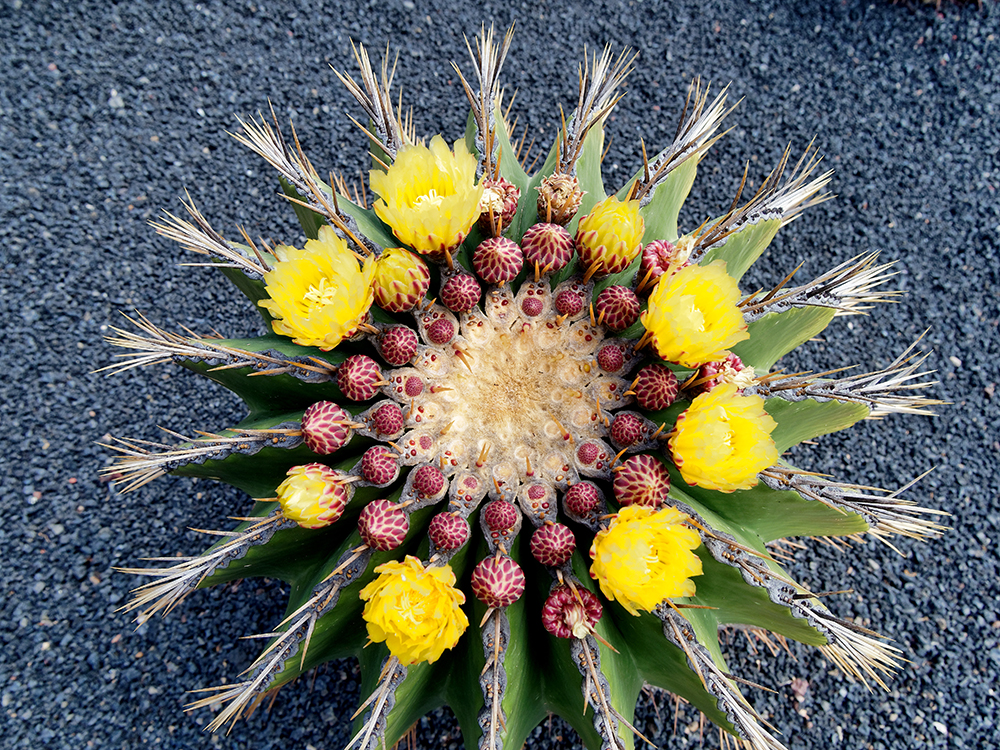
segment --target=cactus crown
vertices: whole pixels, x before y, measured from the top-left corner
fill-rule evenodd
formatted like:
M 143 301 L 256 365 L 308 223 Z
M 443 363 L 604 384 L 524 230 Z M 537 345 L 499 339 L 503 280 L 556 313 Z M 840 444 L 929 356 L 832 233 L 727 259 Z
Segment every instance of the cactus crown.
M 518 160 L 501 104 L 498 78 L 510 41 L 483 29 L 473 59 L 476 87 L 460 74 L 475 124 L 453 150 L 439 137 L 422 147 L 394 107 L 385 66 L 378 77 L 360 48 L 361 83 L 340 75 L 371 121 L 365 132 L 376 160 L 374 210 L 342 183 L 324 184 L 298 145 L 285 139 L 277 123 L 250 120 L 236 137 L 273 165 L 309 239 L 302 251 L 227 240 L 189 203 L 187 220 L 168 215 L 156 229 L 193 251 L 211 256 L 261 312 L 269 333 L 247 341 L 166 333 L 141 315 L 109 341 L 131 351 L 112 371 L 172 361 L 221 383 L 245 401 L 250 414 L 239 424 L 156 453 L 135 440 L 120 440 L 121 457 L 110 469 L 130 491 L 165 473 L 221 479 L 255 498 L 242 523 L 202 554 L 168 567 L 129 570 L 155 579 L 139 587 L 127 607 L 140 621 L 173 608 L 195 588 L 261 574 L 293 583 L 286 617 L 245 677 L 192 704 L 225 704 L 209 728 L 224 728 L 276 688 L 332 657 L 360 656 L 365 703 L 352 744 L 366 750 L 396 742 L 419 716 L 436 705 L 452 705 L 469 748 L 516 750 L 548 711 L 565 716 L 590 748 L 631 748 L 635 700 L 644 682 L 673 691 L 754 749 L 781 747 L 741 693 L 721 654 L 720 629 L 748 628 L 815 645 L 850 676 L 882 685 L 896 665 L 896 649 L 834 612 L 783 569 L 768 544 L 791 536 L 935 536 L 934 512 L 897 495 L 801 471 L 779 457 L 795 444 L 889 412 L 927 413 L 926 382 L 912 346 L 885 370 L 843 377 L 775 372 L 774 363 L 832 322 L 894 295 L 878 287 L 892 274 L 873 254 L 858 257 L 807 283 L 743 296 L 738 282 L 783 225 L 820 200 L 829 177 L 810 148 L 791 170 L 787 151 L 753 197 L 685 235 L 677 229 L 678 212 L 726 114 L 726 98 L 693 81 L 676 138 L 614 193 L 600 180 L 604 125 L 634 58 L 605 52 L 584 62 L 579 100 L 540 171 L 529 176 Z M 502 187 L 502 200 L 481 200 L 485 184 Z

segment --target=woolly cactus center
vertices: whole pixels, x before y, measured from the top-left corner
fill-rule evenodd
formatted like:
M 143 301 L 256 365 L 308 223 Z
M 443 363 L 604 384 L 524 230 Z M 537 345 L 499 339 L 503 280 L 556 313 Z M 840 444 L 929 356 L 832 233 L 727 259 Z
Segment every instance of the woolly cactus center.
M 433 420 L 418 431 L 434 438 L 434 449 L 449 471 L 471 470 L 510 486 L 546 478 L 560 482 L 575 460 L 575 450 L 583 440 L 600 438 L 604 429 L 601 407 L 626 390 L 626 383 L 603 372 L 595 363 L 596 351 L 603 339 L 603 332 L 586 318 L 575 320 L 560 319 L 550 304 L 541 304 L 550 311 L 539 316 L 519 313 L 523 306 L 509 299 L 502 316 L 489 316 L 477 311 L 460 315 L 461 335 L 443 349 L 449 362 L 415 401 Z M 551 298 L 550 289 L 536 291 L 538 300 Z
M 543 352 L 534 346 L 529 332 L 498 336 L 494 346 L 470 349 L 465 358 L 470 361 L 471 371 L 460 365 L 453 369 L 449 384 L 464 396 L 456 402 L 456 416 L 460 414 L 471 437 L 477 432 L 486 432 L 504 445 L 512 442 L 531 443 L 534 436 L 543 432 L 561 434 L 553 421 L 563 415 L 558 408 L 558 387 L 553 381 L 553 371 L 557 369 L 560 357 L 559 352 Z M 506 451 L 501 445 L 497 445 L 497 459 Z

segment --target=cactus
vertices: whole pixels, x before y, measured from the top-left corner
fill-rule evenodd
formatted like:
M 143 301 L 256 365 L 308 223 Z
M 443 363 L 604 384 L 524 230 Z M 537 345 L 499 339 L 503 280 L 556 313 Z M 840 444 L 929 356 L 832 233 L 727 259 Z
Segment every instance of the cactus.
M 423 147 L 393 105 L 386 66 L 377 75 L 363 47 L 357 53 L 361 81 L 338 74 L 363 109 L 373 157 L 373 208 L 339 179 L 324 184 L 294 137 L 265 120 L 244 122 L 238 139 L 273 165 L 309 239 L 302 248 L 229 241 L 190 203 L 188 220 L 167 214 L 156 230 L 211 260 L 261 312 L 268 334 L 239 340 L 170 333 L 140 315 L 109 340 L 128 351 L 111 372 L 171 361 L 215 381 L 244 400 L 249 414 L 238 425 L 157 449 L 144 441 L 121 438 L 110 473 L 129 491 L 165 474 L 221 479 L 252 498 L 240 523 L 201 555 L 127 572 L 150 577 L 126 606 L 141 621 L 170 610 L 195 589 L 253 576 L 278 577 L 292 586 L 286 614 L 242 680 L 210 690 L 191 707 L 223 704 L 209 728 L 226 728 L 273 690 L 327 660 L 356 654 L 361 662 L 364 696 L 351 746 L 393 745 L 423 713 L 447 703 L 457 715 L 468 748 L 516 750 L 548 712 L 564 716 L 590 748 L 632 748 L 634 703 L 645 682 L 678 694 L 750 748 L 782 747 L 742 694 L 724 659 L 719 631 L 737 627 L 815 645 L 846 674 L 884 687 L 899 653 L 878 635 L 842 618 L 783 569 L 772 545 L 787 537 L 936 537 L 935 514 L 892 491 L 863 487 L 797 469 L 780 455 L 805 440 L 894 412 L 925 414 L 933 404 L 914 344 L 886 369 L 864 374 L 780 372 L 774 363 L 834 321 L 896 294 L 880 287 L 893 273 L 872 254 L 858 257 L 807 283 L 744 295 L 738 282 L 782 226 L 822 199 L 828 178 L 811 148 L 791 167 L 788 150 L 752 197 L 685 235 L 677 227 L 678 212 L 727 114 L 726 99 L 693 82 L 675 139 L 615 192 L 607 193 L 600 171 L 605 125 L 634 57 L 605 54 L 583 61 L 579 101 L 538 173 L 525 173 L 501 105 L 499 75 L 510 41 L 483 29 L 473 54 L 474 77 L 459 74 L 472 109 L 468 131 L 452 150 L 440 137 Z

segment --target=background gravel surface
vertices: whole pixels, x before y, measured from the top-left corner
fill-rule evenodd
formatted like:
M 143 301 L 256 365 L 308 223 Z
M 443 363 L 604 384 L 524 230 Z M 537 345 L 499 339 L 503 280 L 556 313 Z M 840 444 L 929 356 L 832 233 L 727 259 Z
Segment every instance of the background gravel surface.
M 639 137 L 656 149 L 672 136 L 688 81 L 697 74 L 745 100 L 731 117 L 732 133 L 707 156 L 683 219 L 687 229 L 728 205 L 746 161 L 756 185 L 788 143 L 800 151 L 814 135 L 833 169 L 836 197 L 783 230 L 747 283 L 772 283 L 803 260 L 810 276 L 874 248 L 899 261 L 901 304 L 879 307 L 870 317 L 842 319 L 795 356 L 789 367 L 883 366 L 925 329 L 937 397 L 953 402 L 935 418 L 896 416 L 798 450 L 796 461 L 841 478 L 893 488 L 935 465 L 911 496 L 955 514 L 945 538 L 926 544 L 899 543 L 902 556 L 873 542 L 841 552 L 810 542 L 797 556 L 795 571 L 816 590 L 854 589 L 830 602 L 835 611 L 891 635 L 909 661 L 886 693 L 869 693 L 805 648 L 774 656 L 737 639 L 728 647 L 735 670 L 776 689 L 752 697 L 794 748 L 997 747 L 998 579 L 998 291 L 1000 61 L 996 5 L 893 5 L 885 0 L 533 3 L 363 2 L 4 2 L 0 3 L 0 313 L 6 331 L 0 392 L 3 506 L 0 683 L 4 746 L 14 748 L 340 748 L 359 689 L 351 662 L 337 662 L 281 692 L 269 713 L 260 712 L 225 736 L 206 734 L 207 712 L 184 715 L 185 691 L 234 679 L 260 645 L 237 637 L 266 629 L 281 618 L 282 586 L 256 581 L 196 594 L 164 621 L 152 621 L 137 632 L 119 608 L 133 582 L 111 569 L 146 556 L 197 553 L 205 541 L 188 527 L 216 527 L 248 506 L 238 492 L 170 477 L 123 498 L 96 477 L 108 451 L 94 444 L 111 434 L 156 439 L 158 424 L 182 431 L 222 428 L 243 416 L 233 397 L 175 368 L 162 367 L 111 379 L 90 374 L 114 355 L 100 337 L 135 307 L 162 325 L 237 336 L 257 331 L 257 317 L 236 291 L 210 270 L 177 266 L 190 258 L 146 226 L 164 208 L 175 211 L 186 188 L 215 226 L 297 242 L 300 234 L 268 168 L 225 134 L 236 114 L 251 115 L 271 101 L 282 121 L 291 118 L 317 167 L 355 173 L 365 162 L 363 143 L 345 113 L 358 113 L 329 68 L 351 69 L 351 40 L 401 49 L 397 75 L 421 133 L 459 137 L 467 110 L 449 60 L 466 61 L 463 39 L 484 20 L 519 24 L 504 76 L 521 126 L 528 124 L 546 147 L 554 135 L 560 105 L 572 108 L 581 50 L 633 46 L 641 56 L 610 127 L 607 179 L 618 185 L 640 164 Z M 698 746 L 697 716 L 660 695 L 642 699 L 636 724 L 662 747 Z M 455 747 L 460 740 L 452 715 L 441 710 L 418 724 L 417 747 Z M 530 747 L 569 747 L 579 743 L 562 721 L 536 729 Z M 809 683 L 802 701 L 796 701 L 792 679 Z

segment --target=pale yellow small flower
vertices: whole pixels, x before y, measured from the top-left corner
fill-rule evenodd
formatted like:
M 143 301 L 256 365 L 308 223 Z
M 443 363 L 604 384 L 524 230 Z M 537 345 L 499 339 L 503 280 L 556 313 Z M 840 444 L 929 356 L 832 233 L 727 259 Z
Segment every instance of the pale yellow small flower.
M 687 484 L 724 492 L 756 487 L 758 472 L 776 463 L 779 456 L 771 435 L 777 424 L 765 411 L 763 398 L 756 396 L 737 395 L 737 385 L 725 383 L 695 398 L 689 408 L 680 415 L 668 444 L 675 463 Z
M 314 463 L 292 467 L 287 473 L 287 478 L 276 488 L 276 494 L 284 515 L 304 528 L 315 529 L 324 527 L 339 520 L 350 498 L 351 490 L 336 471 L 322 464 Z
M 391 654 L 399 659 L 403 665 L 436 661 L 446 650 L 454 647 L 470 623 L 460 606 L 465 603 L 465 594 L 455 586 L 457 577 L 448 565 L 425 568 L 419 559 L 408 555 L 403 562 L 391 561 L 378 566 L 374 571 L 380 575 L 360 592 L 360 598 L 366 602 L 362 616 L 366 622 L 369 639 L 374 642 L 385 642 Z
M 740 295 L 736 281 L 726 273 L 726 262 L 716 261 L 705 266 L 690 265 L 672 274 L 664 274 L 650 296 L 647 310 L 642 316 L 643 325 L 651 334 L 657 353 L 665 360 L 693 368 L 707 362 L 724 359 L 729 353 L 728 348 L 749 337 L 746 324 L 737 305 Z
M 639 200 L 621 202 L 613 195 L 594 206 L 590 213 L 580 219 L 575 240 L 583 269 L 590 269 L 597 263 L 597 272 L 603 274 L 618 273 L 626 269 L 641 251 L 641 243 L 644 232 L 644 221 L 639 212 Z
M 372 285 L 375 268 L 374 257 L 368 256 L 361 265 L 342 238 L 338 237 L 331 227 L 322 226 L 317 239 L 307 241 L 303 249 L 280 245 L 275 252 L 279 260 L 263 278 L 269 298 L 258 303 L 276 319 L 271 323 L 275 333 L 293 338 L 297 345 L 318 347 L 324 351 L 335 348 L 343 339 L 352 335 L 363 321 L 373 301 Z
M 702 574 L 702 560 L 692 552 L 701 544 L 699 533 L 683 523 L 690 519 L 678 510 L 669 507 L 656 510 L 648 506 L 631 505 L 622 508 L 613 518 L 609 527 L 596 533 L 590 553 L 592 559 L 591 576 L 597 580 L 604 595 L 610 599 L 616 599 L 630 614 L 639 615 L 638 610 L 651 611 L 666 599 L 694 596 L 696 587 L 691 578 Z
M 480 203 L 483 187 L 475 184 L 477 160 L 468 151 L 463 140 L 456 141 L 454 154 L 441 136 L 434 136 L 429 147 L 414 145 L 401 148 L 387 171 L 375 170 L 370 171 L 370 187 L 380 197 L 374 206 L 375 213 L 391 228 L 398 239 L 418 252 L 438 258 L 457 247 L 465 238 L 480 214 Z
M 410 310 L 423 300 L 430 283 L 430 272 L 425 262 L 415 253 L 404 248 L 386 248 L 377 261 L 374 279 L 374 290 L 376 303 L 385 310 L 392 312 L 405 312 Z

